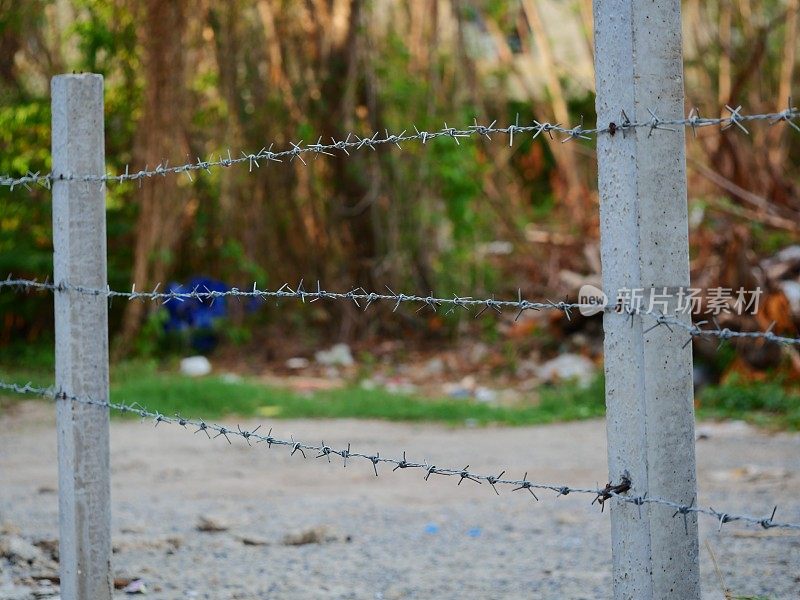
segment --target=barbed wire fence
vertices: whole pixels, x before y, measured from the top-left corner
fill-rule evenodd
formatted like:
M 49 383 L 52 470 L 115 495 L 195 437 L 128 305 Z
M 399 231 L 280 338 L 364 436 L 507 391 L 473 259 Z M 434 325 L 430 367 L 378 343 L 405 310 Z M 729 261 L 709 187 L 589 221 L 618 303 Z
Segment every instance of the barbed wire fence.
M 462 468 L 436 466 L 425 460 L 421 462 L 408 459 L 404 451 L 402 458 L 382 456 L 379 451 L 369 454 L 353 450 L 349 442 L 346 447 L 337 449 L 322 442 L 317 444 L 296 440 L 292 435 L 288 440 L 272 435 L 272 427 L 264 434 L 260 425 L 248 430 L 239 426 L 226 426 L 203 419 L 172 415 L 150 410 L 137 402 L 128 404 L 102 401 L 68 395 L 50 388 L 37 387 L 30 383 L 18 384 L 0 381 L 0 389 L 20 394 L 30 394 L 56 401 L 73 402 L 106 408 L 149 420 L 157 427 L 163 424 L 176 425 L 195 434 L 204 433 L 210 441 L 222 437 L 230 444 L 232 438 L 239 438 L 251 446 L 255 443 L 264 443 L 269 450 L 274 446 L 287 448 L 292 456 L 298 455 L 303 458 L 326 459 L 330 463 L 332 457 L 342 458 L 342 467 L 347 467 L 349 460 L 360 459 L 371 464 L 376 478 L 379 474 L 378 465 L 383 464 L 391 466 L 391 471 L 412 470 L 423 473 L 425 482 L 433 475 L 456 477 L 460 486 L 466 480 L 477 484 L 488 483 L 495 494 L 500 495 L 497 486 L 509 488 L 513 491 L 528 491 L 535 501 L 540 501 L 534 490 L 555 492 L 556 497 L 576 494 L 593 496 L 592 504 L 602 504 L 611 497 L 638 506 L 649 504 L 661 505 L 674 510 L 673 517 L 692 513 L 705 515 L 717 520 L 720 530 L 727 523 L 740 522 L 768 529 L 776 528 L 800 531 L 800 523 L 776 521 L 777 504 L 769 516 L 760 517 L 698 506 L 694 504 L 682 504 L 665 499 L 644 495 L 632 497 L 624 494 L 630 489 L 630 481 L 623 478 L 619 484 L 608 483 L 604 488 L 583 488 L 563 484 L 543 483 L 529 480 L 527 471 L 521 479 L 506 478 L 507 469 L 500 470 L 499 475 L 489 475 L 470 471 L 468 464 Z M 316 453 L 307 456 L 306 451 Z
M 137 416 L 156 425 L 172 425 L 210 438 L 238 438 L 248 444 L 282 448 L 302 458 L 354 461 L 370 464 L 377 477 L 380 465 L 421 473 L 426 481 L 433 476 L 451 477 L 461 483 L 487 484 L 496 495 L 503 489 L 527 492 L 538 502 L 537 492 L 553 492 L 557 495 L 586 495 L 603 508 L 609 499 L 617 501 L 621 511 L 611 516 L 633 531 L 650 518 L 641 514 L 643 506 L 669 508 L 673 520 L 681 516 L 687 542 L 676 543 L 676 549 L 688 547 L 690 556 L 670 567 L 671 576 L 686 578 L 690 589 L 696 576 L 697 516 L 713 518 L 721 526 L 735 522 L 772 529 L 800 530 L 800 522 L 774 520 L 778 508 L 773 502 L 771 514 L 762 517 L 698 506 L 694 476 L 694 451 L 690 451 L 692 497 L 663 497 L 643 487 L 643 479 L 624 470 L 603 488 L 546 483 L 506 477 L 506 469 L 492 475 L 415 460 L 366 453 L 352 449 L 281 438 L 259 428 L 246 429 L 217 424 L 201 418 L 167 415 L 136 403 L 126 404 L 108 400 L 107 303 L 115 299 L 165 303 L 190 301 L 213 302 L 225 298 L 307 302 L 332 301 L 351 302 L 365 311 L 377 303 L 391 304 L 393 312 L 408 304 L 419 310 L 467 311 L 476 316 L 513 310 L 518 320 L 526 311 L 561 311 L 567 318 L 587 305 L 565 301 L 527 300 L 519 291 L 516 299 L 426 295 L 368 291 L 360 287 L 344 292 L 327 291 L 319 284 L 307 291 L 302 283 L 271 289 L 252 288 L 217 291 L 208 289 L 131 291 L 113 290 L 106 285 L 104 195 L 107 184 L 183 175 L 246 164 L 251 171 L 271 163 L 306 159 L 403 144 L 448 139 L 459 145 L 465 139 L 507 140 L 512 146 L 516 136 L 559 136 L 561 141 L 633 139 L 637 144 L 667 147 L 662 136 L 671 133 L 697 132 L 711 127 L 748 134 L 748 124 L 784 125 L 800 132 L 800 111 L 789 102 L 787 108 L 772 113 L 744 114 L 741 107 L 726 106 L 727 115 L 716 118 L 701 117 L 696 108 L 682 118 L 663 118 L 664 111 L 635 102 L 636 112 L 650 117 L 633 119 L 617 108 L 619 117 L 592 128 L 537 121 L 498 126 L 496 121 L 457 128 L 446 125 L 438 130 L 375 134 L 365 138 L 351 133 L 339 140 L 289 143 L 289 149 L 273 150 L 274 144 L 255 152 L 231 153 L 172 167 L 166 163 L 116 174 L 104 173 L 102 106 L 102 79 L 97 76 L 60 76 L 53 80 L 53 171 L 0 176 L 0 187 L 27 188 L 38 185 L 53 190 L 54 201 L 55 281 L 8 277 L 0 282 L 0 290 L 53 292 L 56 312 L 56 345 L 70 343 L 69 369 L 57 367 L 56 385 L 50 388 L 0 381 L 0 390 L 42 396 L 55 400 L 60 423 L 69 416 L 70 423 L 59 435 L 59 448 L 73 453 L 69 459 L 80 463 L 90 451 L 102 472 L 90 482 L 77 483 L 75 466 L 59 462 L 60 482 L 60 493 L 73 495 L 71 502 L 85 502 L 81 509 L 98 520 L 85 525 L 86 538 L 70 541 L 69 552 L 62 552 L 62 597 L 71 598 L 82 595 L 107 599 L 109 540 L 107 413 L 111 410 Z M 730 340 L 752 340 L 798 347 L 800 339 L 766 331 L 737 331 L 704 321 L 694 323 L 677 315 L 617 302 L 599 307 L 607 316 L 640 321 L 636 334 L 670 333 L 656 342 L 674 346 L 673 334 L 687 335 L 682 350 L 696 337 Z M 88 425 L 99 434 L 83 439 L 89 446 L 77 449 L 73 438 Z M 629 558 L 634 551 L 612 536 L 613 553 Z M 89 257 L 69 253 L 61 246 L 71 243 L 92 249 Z M 74 515 L 61 514 L 62 539 L 69 526 L 74 536 Z M 680 166 L 668 165 L 659 174 L 681 180 Z M 86 350 L 101 367 L 99 371 L 87 368 L 87 358 L 73 349 Z M 652 577 L 652 556 L 642 563 L 645 567 L 633 577 Z M 72 210 L 73 220 L 64 218 L 66 209 Z M 621 452 L 622 457 L 635 462 L 634 456 Z M 87 486 L 75 495 L 74 485 Z M 663 537 L 674 542 L 677 538 L 672 534 Z M 609 445 L 618 443 L 609 433 Z
M 477 318 L 489 312 L 498 313 L 510 309 L 516 312 L 515 321 L 527 311 L 561 311 L 569 320 L 573 310 L 597 309 L 607 312 L 626 314 L 629 318 L 640 316 L 652 319 L 652 328 L 662 326 L 670 329 L 674 327 L 684 330 L 690 336 L 688 341 L 695 337 L 716 338 L 722 341 L 740 339 L 752 339 L 792 346 L 800 345 L 800 338 L 779 335 L 773 332 L 774 322 L 766 331 L 739 331 L 720 326 L 716 320 L 690 323 L 660 311 L 642 308 L 633 303 L 624 301 L 602 306 L 573 302 L 545 300 L 535 301 L 524 299 L 520 289 L 516 300 L 463 296 L 443 297 L 396 293 L 387 287 L 387 292 L 372 292 L 360 287 L 346 292 L 334 292 L 323 289 L 318 281 L 315 290 L 305 291 L 302 280 L 295 288 L 286 283 L 274 290 L 259 289 L 255 283 L 250 289 L 213 290 L 199 285 L 188 291 L 169 290 L 160 292 L 161 283 L 152 291 L 136 291 L 135 286 L 129 291 L 92 288 L 83 286 L 26 279 L 8 278 L 0 281 L 0 288 L 11 288 L 22 291 L 74 292 L 84 295 L 112 299 L 151 301 L 163 304 L 192 300 L 211 303 L 223 298 L 269 300 L 298 300 L 311 303 L 323 300 L 352 302 L 363 311 L 380 302 L 391 304 L 393 313 L 403 304 L 418 305 L 417 312 L 426 309 L 436 312 L 443 307 L 448 314 L 460 308 L 468 312 L 477 309 L 473 316 Z
M 535 121 L 520 125 L 518 115 L 514 124 L 498 127 L 496 120 L 485 126 L 476 122 L 472 125 L 456 128 L 445 124 L 441 129 L 432 131 L 420 130 L 413 125 L 414 133 L 404 130 L 400 133 L 376 132 L 371 136 L 363 137 L 351 132 L 342 139 L 324 143 L 320 136 L 316 143 L 290 142 L 288 149 L 273 151 L 274 143 L 255 152 L 244 152 L 234 155 L 230 149 L 216 158 L 200 159 L 182 165 L 170 166 L 166 160 L 154 167 L 131 171 L 128 165 L 123 173 L 98 175 L 74 173 L 52 173 L 30 172 L 20 176 L 0 175 L 0 185 L 13 189 L 20 186 L 39 185 L 49 189 L 54 181 L 75 181 L 103 184 L 136 181 L 162 176 L 183 174 L 192 182 L 192 173 L 247 164 L 250 172 L 268 163 L 298 160 L 306 165 L 305 156 L 332 156 L 337 152 L 350 156 L 350 151 L 369 149 L 374 151 L 381 146 L 393 145 L 402 150 L 401 143 L 416 142 L 423 144 L 440 138 L 449 139 L 458 145 L 461 139 L 481 137 L 493 142 L 492 136 L 507 135 L 509 146 L 513 145 L 515 136 L 529 134 L 532 141 L 543 134 L 564 136 L 559 140 L 563 143 L 581 139 L 588 140 L 603 135 L 625 135 L 638 129 L 647 129 L 650 136 L 656 130 L 674 131 L 676 127 L 690 128 L 695 136 L 700 128 L 719 127 L 723 131 L 735 127 L 745 134 L 750 134 L 744 124 L 767 121 L 772 125 L 783 123 L 800 132 L 800 126 L 794 122 L 800 115 L 800 110 L 793 106 L 791 97 L 788 107 L 778 112 L 751 114 L 742 113 L 742 106 L 733 107 L 726 105 L 729 116 L 714 118 L 701 117 L 697 108 L 693 109 L 685 119 L 664 119 L 649 109 L 650 119 L 632 122 L 622 110 L 618 122 L 612 122 L 605 126 L 584 129 L 582 123 L 570 128 L 557 123 Z

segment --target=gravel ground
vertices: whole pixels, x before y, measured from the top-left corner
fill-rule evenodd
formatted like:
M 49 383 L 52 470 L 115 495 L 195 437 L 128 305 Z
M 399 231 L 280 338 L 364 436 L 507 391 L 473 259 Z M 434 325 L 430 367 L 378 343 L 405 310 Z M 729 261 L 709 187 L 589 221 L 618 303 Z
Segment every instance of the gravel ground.
M 608 514 L 600 514 L 588 497 L 541 494 L 538 504 L 525 492 L 494 494 L 489 486 L 434 476 L 425 484 L 419 471 L 391 473 L 386 465 L 377 479 L 369 463 L 353 462 L 345 469 L 322 459 L 304 461 L 282 449 L 251 448 L 235 439 L 233 445 L 169 427 L 114 421 L 112 427 L 113 564 L 116 578 L 144 580 L 151 598 L 265 598 L 344 599 L 469 598 L 598 598 L 610 592 L 610 546 Z M 458 468 L 468 463 L 477 472 L 497 472 L 500 465 L 516 478 L 527 470 L 533 480 L 586 486 L 602 483 L 606 469 L 605 429 L 602 421 L 522 428 L 453 429 L 436 426 L 347 421 L 276 421 L 274 434 L 328 444 L 390 455 L 403 454 Z M 57 572 L 51 549 L 57 536 L 56 451 L 52 416 L 48 405 L 32 401 L 0 417 L 0 545 L 27 544 L 30 559 L 0 557 L 0 599 L 46 597 L 54 588 L 45 583 Z M 735 511 L 765 513 L 776 501 L 781 519 L 800 521 L 800 434 L 767 434 L 736 423 L 699 426 L 708 436 L 698 442 L 700 503 Z M 713 520 L 701 520 L 701 552 L 704 598 L 723 598 L 723 587 L 711 561 L 713 551 L 725 586 L 736 595 L 800 598 L 800 534 L 730 524 L 719 533 Z M 198 531 L 202 519 L 224 531 Z

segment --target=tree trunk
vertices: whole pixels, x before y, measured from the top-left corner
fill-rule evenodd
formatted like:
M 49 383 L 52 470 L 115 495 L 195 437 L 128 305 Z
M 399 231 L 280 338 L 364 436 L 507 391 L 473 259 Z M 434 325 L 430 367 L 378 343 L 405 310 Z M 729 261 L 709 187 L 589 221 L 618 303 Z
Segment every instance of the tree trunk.
M 171 158 L 181 162 L 186 161 L 185 128 L 185 59 L 183 44 L 188 12 L 186 0 L 147 0 L 144 9 L 143 25 L 140 34 L 144 51 L 145 85 L 143 113 L 139 125 L 135 147 L 136 163 L 153 168 Z M 154 177 L 143 181 L 141 188 L 133 196 L 140 202 L 135 235 L 133 266 L 133 281 L 139 289 L 152 287 L 166 278 L 173 259 L 172 255 L 180 239 L 184 194 L 178 177 Z M 116 356 L 126 353 L 139 330 L 145 313 L 146 304 L 138 302 L 129 302 L 123 317 L 122 334 L 115 351 Z

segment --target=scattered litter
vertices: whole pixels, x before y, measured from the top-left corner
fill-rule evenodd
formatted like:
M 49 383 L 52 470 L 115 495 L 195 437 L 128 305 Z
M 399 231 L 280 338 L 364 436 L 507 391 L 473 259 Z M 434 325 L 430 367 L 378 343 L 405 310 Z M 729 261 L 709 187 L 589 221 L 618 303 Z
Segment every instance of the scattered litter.
M 170 554 L 181 547 L 183 544 L 183 538 L 179 536 L 170 536 L 165 539 L 165 541 L 169 546 L 167 553 Z
M 121 590 L 131 583 L 135 579 L 128 577 L 115 577 L 113 580 L 113 585 L 115 589 Z
M 800 282 L 790 280 L 780 281 L 779 285 L 781 289 L 788 301 L 792 311 L 795 315 L 800 313 Z
M 310 364 L 310 362 L 307 358 L 299 357 L 295 357 L 288 359 L 285 363 L 286 368 L 293 370 L 299 370 L 307 368 Z
M 483 386 L 479 386 L 473 376 L 467 376 L 457 383 L 446 383 L 442 385 L 443 392 L 449 397 L 455 399 L 473 399 L 483 403 L 496 403 L 499 398 L 499 394 L 496 390 Z
M 409 395 L 414 394 L 417 390 L 417 386 L 406 380 L 399 378 L 386 380 L 384 387 L 387 392 L 393 394 L 400 394 Z
M 511 254 L 513 251 L 513 245 L 511 241 L 497 240 L 481 244 L 478 246 L 477 251 L 478 255 L 483 256 L 502 256 Z
M 282 541 L 284 545 L 296 546 L 310 544 L 318 544 L 338 541 L 338 536 L 331 534 L 327 527 L 320 526 L 301 531 L 297 533 L 285 535 Z
M 486 359 L 489 354 L 489 348 L 485 343 L 478 342 L 470 346 L 468 353 L 468 359 L 471 364 L 477 366 L 481 364 Z
M 334 366 L 349 367 L 354 365 L 355 361 L 352 355 L 350 348 L 347 344 L 341 343 L 333 346 L 327 350 L 322 350 L 315 353 L 315 361 L 321 365 L 326 366 Z
M 425 527 L 424 529 L 425 533 L 432 534 L 436 534 L 439 532 L 440 528 L 438 524 L 434 523 L 428 523 Z
M 191 377 L 198 377 L 207 375 L 211 373 L 212 369 L 210 361 L 204 356 L 199 355 L 185 358 L 180 361 L 180 370 L 181 374 Z
M 147 529 L 140 523 L 135 523 L 133 524 L 129 524 L 120 528 L 120 532 L 124 534 L 133 534 L 144 533 Z
M 452 398 L 459 399 L 465 399 L 472 398 L 476 387 L 476 379 L 472 376 L 465 376 L 459 383 L 447 383 L 443 384 L 442 388 L 445 394 Z
M 551 383 L 556 383 L 569 380 L 576 380 L 581 387 L 585 388 L 589 386 L 594 376 L 595 367 L 591 360 L 581 355 L 566 353 L 552 359 L 539 366 L 536 370 L 536 375 L 542 380 Z
M 243 536 L 239 538 L 242 543 L 246 546 L 266 546 L 270 544 L 269 540 L 248 536 Z
M 37 600 L 60 600 L 59 590 L 49 582 L 40 583 L 40 586 L 36 589 L 32 591 L 33 597 Z
M 136 594 L 146 594 L 147 592 L 146 586 L 144 581 L 140 579 L 135 579 L 122 589 L 124 593 L 133 595 Z
M 378 388 L 378 383 L 374 379 L 370 378 L 366 378 L 360 381 L 360 386 L 362 389 L 370 391 L 374 390 Z
M 423 370 L 425 375 L 429 377 L 438 376 L 443 374 L 446 366 L 443 360 L 438 357 L 436 357 L 429 360 L 424 366 Z
M 473 528 L 468 529 L 467 534 L 469 537 L 476 538 L 481 536 L 482 532 L 481 528 L 477 527 L 473 527 Z
M 197 530 L 203 532 L 221 532 L 226 531 L 230 528 L 228 524 L 220 520 L 213 518 L 202 516 L 198 518 Z
M 386 377 L 380 374 L 374 376 L 362 379 L 359 384 L 362 389 L 371 391 L 382 388 L 389 393 L 394 394 L 399 394 L 410 395 L 414 394 L 418 391 L 418 387 L 413 383 L 404 377 Z
M 443 390 L 450 398 L 459 399 L 466 399 L 471 397 L 471 391 L 457 384 L 443 384 Z
M 26 563 L 31 564 L 43 558 L 42 551 L 34 545 L 16 535 L 12 535 L 0 539 L 0 556 L 8 559 L 11 563 L 18 564 Z
M 782 249 L 774 255 L 760 261 L 760 266 L 769 279 L 779 280 L 790 277 L 800 269 L 800 246 L 794 245 Z
M 485 403 L 496 403 L 498 399 L 498 394 L 496 391 L 489 388 L 479 386 L 475 390 L 475 399 L 480 402 Z
M 59 543 L 58 539 L 49 538 L 51 539 L 41 539 L 34 542 L 34 545 L 53 560 L 57 562 L 59 559 Z

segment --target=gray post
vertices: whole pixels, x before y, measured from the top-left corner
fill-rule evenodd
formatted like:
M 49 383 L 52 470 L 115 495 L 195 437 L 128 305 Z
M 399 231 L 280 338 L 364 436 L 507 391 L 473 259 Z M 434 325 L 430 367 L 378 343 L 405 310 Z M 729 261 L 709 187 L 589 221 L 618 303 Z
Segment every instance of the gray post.
M 654 322 L 652 318 L 607 312 L 604 317 L 608 451 L 610 479 L 617 484 L 626 472 L 632 481 L 631 496 L 649 495 L 689 504 L 696 498 L 696 483 L 691 344 L 684 348 L 687 334 L 660 326 L 645 332 Z M 674 130 L 642 128 L 599 137 L 597 146 L 599 177 L 603 286 L 612 303 L 624 289 L 643 288 L 645 311 L 652 290 L 660 294 L 665 287 L 672 293 L 668 310 L 675 310 L 677 288 L 689 287 L 688 232 L 684 128 Z M 599 126 L 624 124 L 623 110 L 631 122 L 652 120 L 651 111 L 661 119 L 683 118 L 684 103 L 680 0 L 594 0 L 596 103 Z M 673 518 L 673 509 L 648 503 L 642 506 L 613 501 L 611 511 L 614 596 L 618 599 L 700 598 L 696 513 Z
M 61 175 L 104 175 L 104 137 L 103 78 L 98 74 L 56 76 L 52 80 L 52 137 L 54 282 L 103 289 L 107 286 L 106 258 L 105 188 L 97 182 L 58 180 Z M 106 600 L 112 597 L 110 524 L 109 423 L 108 409 L 100 406 L 81 404 L 59 399 L 57 403 L 60 533 L 60 584 L 62 600 Z M 107 401 L 109 384 L 107 306 L 105 297 L 82 295 L 69 290 L 55 293 L 55 325 L 56 387 L 68 395 Z

